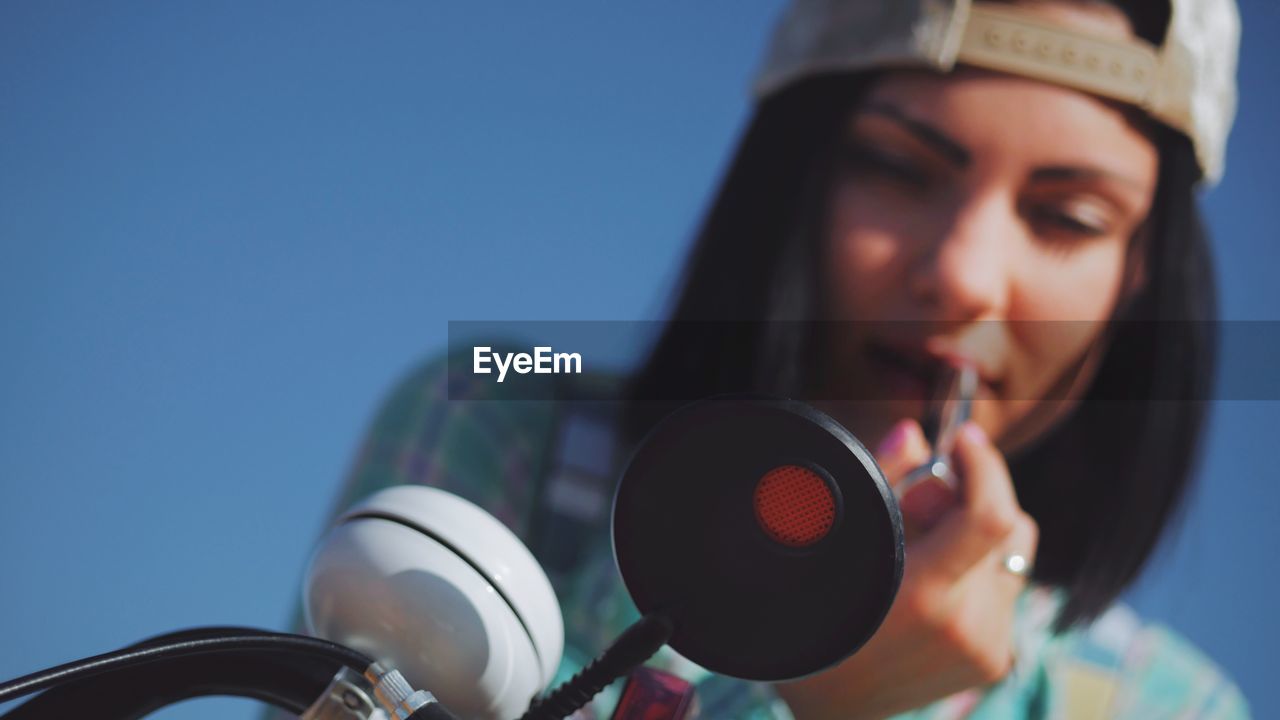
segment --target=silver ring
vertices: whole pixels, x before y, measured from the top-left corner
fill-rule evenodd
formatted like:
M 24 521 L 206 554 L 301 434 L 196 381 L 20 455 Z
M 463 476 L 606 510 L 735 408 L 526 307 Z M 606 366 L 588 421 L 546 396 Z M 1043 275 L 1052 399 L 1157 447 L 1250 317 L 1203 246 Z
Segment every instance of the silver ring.
M 1031 565 L 1027 558 L 1023 555 L 1015 553 L 1004 555 L 1002 566 L 1005 570 L 1014 575 L 1023 578 L 1028 577 L 1031 571 Z

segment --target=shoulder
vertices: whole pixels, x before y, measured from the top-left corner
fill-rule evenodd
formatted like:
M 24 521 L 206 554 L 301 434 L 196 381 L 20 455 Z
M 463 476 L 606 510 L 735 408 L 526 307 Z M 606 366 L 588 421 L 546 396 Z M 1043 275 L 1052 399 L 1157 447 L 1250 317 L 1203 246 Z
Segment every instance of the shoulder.
M 1022 635 L 1027 643 L 1039 643 L 1039 669 L 1045 683 L 1045 704 L 1050 708 L 1049 717 L 1147 718 L 1164 717 L 1223 719 L 1249 718 L 1248 706 L 1237 687 L 1216 664 L 1190 642 L 1162 624 L 1144 621 L 1131 607 L 1117 603 L 1090 624 L 1053 636 L 1049 628 L 1058 606 L 1056 592 L 1040 589 L 1030 591 L 1023 604 L 1031 620 Z

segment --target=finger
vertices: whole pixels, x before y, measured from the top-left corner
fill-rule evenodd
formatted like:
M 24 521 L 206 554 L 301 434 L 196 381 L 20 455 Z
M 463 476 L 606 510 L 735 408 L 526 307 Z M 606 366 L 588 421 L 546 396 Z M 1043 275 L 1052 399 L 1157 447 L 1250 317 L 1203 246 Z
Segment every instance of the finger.
M 1038 526 L 1030 516 L 1020 512 L 1018 519 L 1015 523 L 1014 528 L 1005 544 L 992 553 L 991 561 L 998 570 L 999 575 L 1010 581 L 1015 591 L 1019 591 L 1029 580 L 1030 570 L 1034 565 L 1038 542 Z M 1026 572 L 1019 574 L 1004 565 L 1013 556 L 1020 556 L 1025 564 Z
M 926 462 L 929 458 L 930 450 L 928 443 L 918 422 L 910 418 L 902 420 L 895 424 L 882 440 L 875 454 L 876 459 L 891 486 L 897 486 L 910 470 Z
M 916 481 L 909 481 L 912 475 L 928 464 L 932 454 L 932 450 L 919 423 L 913 419 L 904 419 L 895 425 L 881 443 L 881 451 L 878 456 L 890 484 L 898 494 L 908 540 L 912 542 L 921 534 L 928 531 L 955 501 L 955 492 L 942 481 L 926 475 Z M 906 482 L 915 482 L 908 489 Z
M 989 556 L 994 549 L 1005 544 L 1023 513 L 1018 505 L 1005 460 L 978 425 L 970 421 L 963 426 L 957 440 L 953 460 L 960 484 L 960 503 L 942 518 L 935 530 L 926 537 L 920 550 L 929 556 L 931 565 L 950 578 L 957 578 L 966 573 L 978 562 Z
M 900 499 L 900 508 L 906 522 L 912 527 L 922 532 L 927 532 L 936 525 L 947 512 L 958 503 L 957 493 L 949 484 L 931 474 L 904 491 Z

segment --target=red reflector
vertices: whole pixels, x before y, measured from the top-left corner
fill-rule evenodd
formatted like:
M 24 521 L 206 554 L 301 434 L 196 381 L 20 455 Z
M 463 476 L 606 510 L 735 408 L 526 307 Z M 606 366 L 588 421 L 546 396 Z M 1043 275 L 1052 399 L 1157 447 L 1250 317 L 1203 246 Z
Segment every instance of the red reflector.
M 796 465 L 784 465 L 772 469 L 762 477 L 755 489 L 754 504 L 757 520 L 768 535 L 777 542 L 792 547 L 804 547 L 817 542 L 827 535 L 835 522 L 835 501 L 831 490 L 824 479 L 812 470 Z

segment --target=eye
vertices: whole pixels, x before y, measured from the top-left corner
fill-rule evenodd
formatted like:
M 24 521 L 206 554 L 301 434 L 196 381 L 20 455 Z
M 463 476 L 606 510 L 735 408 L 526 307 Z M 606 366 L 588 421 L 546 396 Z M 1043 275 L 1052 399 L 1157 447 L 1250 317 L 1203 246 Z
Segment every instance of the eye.
M 882 150 L 872 148 L 864 144 L 851 144 L 843 147 L 840 152 L 840 166 L 849 175 L 884 179 L 921 189 L 927 184 L 929 179 L 925 170 L 908 158 Z
M 1038 235 L 1052 241 L 1080 241 L 1103 237 L 1111 233 L 1115 223 L 1105 210 L 1094 203 L 1084 202 L 1040 202 L 1028 204 L 1024 210 L 1024 215 Z

